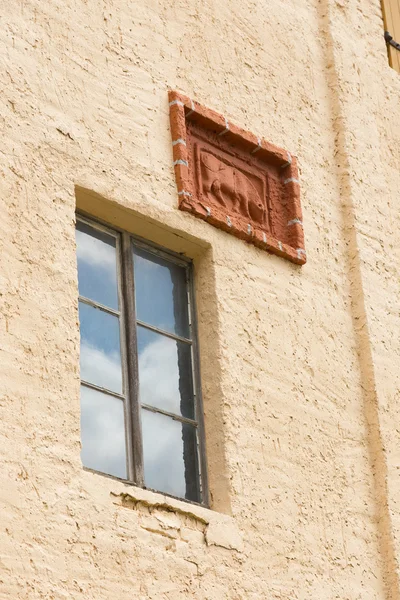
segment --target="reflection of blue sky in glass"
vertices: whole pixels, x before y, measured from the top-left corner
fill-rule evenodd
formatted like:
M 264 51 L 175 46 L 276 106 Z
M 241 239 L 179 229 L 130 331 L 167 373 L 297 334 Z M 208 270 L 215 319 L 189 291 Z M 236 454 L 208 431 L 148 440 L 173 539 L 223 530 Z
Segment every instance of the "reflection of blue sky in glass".
M 118 393 L 122 393 L 122 372 L 121 367 L 120 344 L 119 319 L 115 316 L 79 301 L 80 334 L 81 340 L 80 361 L 81 379 L 88 382 Z
M 79 294 L 111 308 L 118 309 L 117 275 L 116 250 L 116 240 L 115 238 L 78 221 L 76 229 L 76 234 L 78 269 Z
M 143 409 L 142 418 L 145 486 L 180 497 L 198 501 L 197 429 L 192 425 Z M 139 393 L 141 402 L 160 409 L 194 419 L 194 404 L 190 345 L 178 341 L 138 326 Z M 134 246 L 134 271 L 137 319 L 179 336 L 190 337 L 186 275 L 186 268 Z M 83 385 L 81 387 L 81 418 L 82 462 L 86 467 L 123 478 L 127 478 L 124 412 L 124 401 Z M 88 305 L 81 301 L 79 307 L 81 342 L 81 380 L 120 394 L 123 394 L 119 318 L 103 310 Z M 118 295 L 116 238 L 89 225 L 78 222 L 76 231 L 79 289 L 80 295 L 115 310 L 119 308 Z
M 136 307 L 137 318 L 141 321 L 178 335 L 189 337 L 188 304 L 185 268 L 179 266 L 141 249 L 134 247 L 134 264 Z
M 198 501 L 197 481 L 198 477 L 197 470 L 197 455 L 196 432 L 193 426 L 176 421 L 169 417 L 142 409 L 142 420 L 144 465 L 145 485 L 150 488 L 176 496 Z M 187 475 L 189 479 L 185 481 L 184 445 L 183 440 L 184 434 L 186 439 L 186 453 L 188 464 Z
M 137 327 L 139 363 L 139 390 L 140 402 L 170 412 L 190 418 L 194 418 L 192 378 L 191 371 L 191 349 L 189 345 L 172 339 L 139 326 Z M 179 376 L 179 367 L 180 365 L 181 380 Z
M 123 401 L 81 385 L 81 434 L 82 448 L 81 455 L 83 466 L 122 478 L 127 478 L 126 461 L 125 438 Z

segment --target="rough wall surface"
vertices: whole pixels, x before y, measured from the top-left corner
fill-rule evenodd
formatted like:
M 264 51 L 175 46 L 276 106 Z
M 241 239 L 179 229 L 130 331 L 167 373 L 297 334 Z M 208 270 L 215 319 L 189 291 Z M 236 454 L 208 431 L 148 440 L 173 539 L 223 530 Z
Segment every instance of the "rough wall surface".
M 397 302 L 399 297 L 400 78 L 388 67 L 378 0 L 270 0 L 266 3 L 243 0 L 137 1 L 121 0 L 0 0 L 1 172 L 0 251 L 0 449 L 2 460 L 0 551 L 0 599 L 183 599 L 398 600 L 400 543 L 399 457 L 400 343 Z M 193 507 L 84 471 L 80 461 L 79 402 L 79 337 L 74 229 L 75 206 L 193 257 L 195 262 L 212 511 Z M 255 248 L 177 210 L 168 114 L 167 88 L 176 88 L 299 157 L 308 263 L 301 268 Z

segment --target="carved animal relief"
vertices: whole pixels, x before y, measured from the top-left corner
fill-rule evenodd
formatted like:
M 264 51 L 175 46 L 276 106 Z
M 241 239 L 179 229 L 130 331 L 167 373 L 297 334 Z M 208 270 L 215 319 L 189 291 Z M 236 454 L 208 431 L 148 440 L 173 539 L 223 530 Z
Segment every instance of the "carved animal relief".
M 196 143 L 196 167 L 199 183 L 203 198 L 208 199 L 211 204 L 218 203 L 224 208 L 227 214 L 241 214 L 249 221 L 258 222 L 264 227 L 267 213 L 265 204 L 266 192 L 264 179 L 248 172 L 227 160 L 223 160 L 210 151 L 202 149 Z
M 296 159 L 286 152 L 227 122 L 225 118 L 176 92 L 170 92 L 170 114 L 175 173 L 178 191 L 180 209 L 187 211 L 232 234 L 269 251 L 285 257 L 298 264 L 304 264 L 306 260 L 299 192 L 299 185 Z

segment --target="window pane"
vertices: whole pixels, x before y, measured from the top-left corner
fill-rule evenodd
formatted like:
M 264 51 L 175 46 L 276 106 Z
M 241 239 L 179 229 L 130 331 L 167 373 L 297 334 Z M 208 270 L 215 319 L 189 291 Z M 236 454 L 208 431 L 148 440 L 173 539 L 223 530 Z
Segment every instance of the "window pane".
M 191 359 L 191 348 L 189 344 L 172 339 L 142 327 L 137 326 L 139 363 L 139 385 L 140 403 L 163 409 L 163 410 L 194 419 L 194 410 Z
M 122 378 L 120 346 L 119 318 L 79 301 L 80 334 L 81 338 L 80 357 L 81 379 L 88 382 L 118 393 L 122 393 Z
M 124 408 L 123 401 L 119 399 L 81 385 L 81 436 L 82 446 L 81 457 L 84 466 L 125 479 L 127 475 L 126 464 L 125 433 L 124 422 Z
M 161 414 L 142 409 L 142 420 L 144 465 L 145 485 L 150 488 L 176 496 L 200 502 L 196 428 L 188 424 L 180 422 Z
M 169 332 L 185 337 L 189 337 L 188 303 L 186 281 L 186 269 L 143 250 L 135 247 L 134 254 L 135 289 L 137 319 Z
M 78 221 L 76 229 L 76 234 L 78 269 L 79 294 L 111 308 L 118 309 L 117 274 L 116 242 L 115 238 Z

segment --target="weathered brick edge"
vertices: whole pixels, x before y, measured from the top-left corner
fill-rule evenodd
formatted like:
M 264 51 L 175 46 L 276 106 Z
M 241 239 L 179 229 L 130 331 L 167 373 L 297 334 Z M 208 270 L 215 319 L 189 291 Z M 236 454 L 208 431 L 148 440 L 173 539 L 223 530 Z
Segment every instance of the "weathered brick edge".
M 228 122 L 225 117 L 195 102 L 188 97 L 171 89 L 169 93 L 170 121 L 173 151 L 173 162 L 178 192 L 180 210 L 187 211 L 217 227 L 222 229 L 261 248 L 301 265 L 306 264 L 306 258 L 298 173 L 297 159 L 286 151 Z M 190 202 L 195 192 L 189 174 L 189 155 L 187 145 L 186 119 L 199 121 L 202 127 L 216 131 L 220 130 L 219 136 L 225 136 L 231 144 L 247 151 L 281 168 L 283 183 L 288 186 L 288 196 L 290 200 L 290 213 L 287 225 L 290 230 L 291 246 L 274 238 L 267 232 L 249 225 L 245 227 L 242 222 L 227 215 L 225 222 L 218 214 L 214 217 L 207 207 Z

